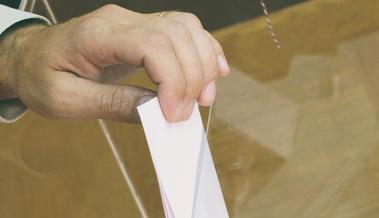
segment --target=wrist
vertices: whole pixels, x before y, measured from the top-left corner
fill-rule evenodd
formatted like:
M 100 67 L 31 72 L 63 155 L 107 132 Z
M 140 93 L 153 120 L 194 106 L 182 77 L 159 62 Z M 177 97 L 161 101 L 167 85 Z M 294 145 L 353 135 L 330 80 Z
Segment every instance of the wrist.
M 18 97 L 16 83 L 17 85 L 18 75 L 19 73 L 25 71 L 24 67 L 30 64 L 30 62 L 28 59 L 30 52 L 31 48 L 37 43 L 36 39 L 38 35 L 46 26 L 42 24 L 34 22 L 35 23 L 30 23 L 30 21 L 24 21 L 23 23 L 17 24 L 13 27 L 5 32 L 2 36 L 0 40 L 0 99 L 7 99 L 14 98 Z

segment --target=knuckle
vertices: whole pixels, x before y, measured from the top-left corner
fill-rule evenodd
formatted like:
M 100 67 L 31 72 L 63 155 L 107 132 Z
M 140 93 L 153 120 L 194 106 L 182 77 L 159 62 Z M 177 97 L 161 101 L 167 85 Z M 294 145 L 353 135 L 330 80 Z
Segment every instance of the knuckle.
M 80 20 L 73 31 L 73 32 L 72 36 L 76 36 L 80 39 L 91 39 L 88 37 L 93 37 L 98 35 L 99 33 L 104 31 L 107 26 L 107 21 L 101 18 L 101 17 L 94 16 L 91 16 L 80 19 Z
M 119 11 L 121 8 L 120 6 L 113 4 L 109 4 L 102 6 L 100 9 L 100 10 L 108 13 L 111 12 Z
M 170 45 L 170 41 L 168 37 L 163 33 L 157 31 L 153 31 L 147 34 L 146 33 L 144 40 L 146 45 L 149 47 L 160 49 L 169 47 Z
M 192 13 L 182 13 L 181 16 L 181 20 L 182 18 L 184 22 L 188 25 L 193 28 L 203 28 L 202 24 L 200 20 L 197 16 Z
M 77 47 L 81 48 L 86 47 L 93 47 L 94 44 L 98 45 L 105 41 L 107 36 L 111 35 L 112 31 L 116 30 L 115 29 L 115 25 L 99 16 L 91 16 L 79 20 L 77 24 L 72 30 L 71 35 L 72 39 L 72 43 Z
M 169 28 L 168 28 L 173 36 L 174 37 L 179 37 L 182 42 L 187 42 L 192 41 L 192 37 L 190 32 L 185 25 L 182 24 L 178 22 L 173 22 L 169 24 Z
M 187 29 L 186 28 L 183 24 L 179 23 L 180 22 L 170 21 L 172 22 L 168 22 L 167 26 L 173 31 L 179 34 L 184 34 L 188 33 Z
M 87 31 L 91 30 L 96 29 L 100 26 L 102 26 L 105 24 L 106 20 L 98 16 L 90 16 L 80 19 L 79 23 L 78 24 L 78 29 L 82 30 L 83 31 Z
M 99 102 L 99 108 L 100 116 L 108 116 L 115 117 L 116 119 L 120 117 L 123 103 L 126 101 L 126 95 L 121 88 L 115 88 L 110 90 L 104 91 L 104 92 L 101 96 Z

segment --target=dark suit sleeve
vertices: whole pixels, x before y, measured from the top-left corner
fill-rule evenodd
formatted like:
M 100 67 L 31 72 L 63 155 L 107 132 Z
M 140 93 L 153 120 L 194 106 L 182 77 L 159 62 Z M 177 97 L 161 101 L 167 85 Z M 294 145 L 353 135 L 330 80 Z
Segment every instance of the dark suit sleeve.
M 0 4 L 7 5 L 5 6 L 11 7 L 17 9 L 19 8 L 19 5 L 21 1 L 19 0 L 0 0 Z

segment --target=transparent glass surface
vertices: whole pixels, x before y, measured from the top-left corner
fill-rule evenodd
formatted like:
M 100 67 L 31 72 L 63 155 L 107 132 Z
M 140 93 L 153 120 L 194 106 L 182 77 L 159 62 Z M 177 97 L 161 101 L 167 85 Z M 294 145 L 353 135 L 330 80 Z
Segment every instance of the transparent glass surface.
M 379 2 L 375 0 L 318 0 L 305 2 L 285 7 L 270 14 L 272 22 L 282 48 L 276 48 L 263 17 L 246 17 L 243 12 L 239 20 L 236 8 L 258 8 L 260 4 L 241 1 L 223 1 L 225 18 L 222 25 L 212 23 L 214 16 L 206 16 L 208 11 L 201 11 L 203 2 L 194 1 L 193 7 L 199 9 L 208 28 L 215 29 L 212 33 L 221 43 L 230 62 L 233 73 L 218 82 L 218 96 L 212 111 L 209 139 L 211 149 L 230 216 L 236 218 L 379 218 L 379 146 L 378 142 L 379 74 Z M 157 181 L 142 128 L 138 125 L 96 120 L 65 121 L 49 120 L 29 111 L 25 117 L 13 124 L 0 124 L 0 218 L 68 218 L 98 218 L 145 217 L 158 218 L 164 216 Z M 148 3 L 139 5 L 133 1 L 57 1 L 35 0 L 23 5 L 26 10 L 37 12 L 59 22 L 92 10 L 106 3 L 114 3 L 142 11 L 163 10 L 174 2 L 163 1 L 160 8 Z M 141 70 L 123 82 L 154 88 Z M 203 116 L 207 117 L 208 109 L 202 108 Z M 258 16 L 262 8 L 256 10 Z M 209 11 L 211 15 L 219 13 Z

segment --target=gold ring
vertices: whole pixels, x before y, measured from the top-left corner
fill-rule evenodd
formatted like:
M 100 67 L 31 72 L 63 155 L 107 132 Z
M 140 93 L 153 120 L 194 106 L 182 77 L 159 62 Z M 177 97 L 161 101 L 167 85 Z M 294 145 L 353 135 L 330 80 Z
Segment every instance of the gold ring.
M 169 11 L 163 11 L 159 13 L 159 17 L 164 17 L 167 13 Z

